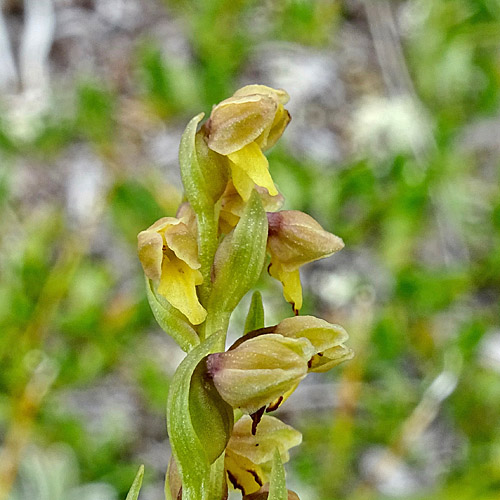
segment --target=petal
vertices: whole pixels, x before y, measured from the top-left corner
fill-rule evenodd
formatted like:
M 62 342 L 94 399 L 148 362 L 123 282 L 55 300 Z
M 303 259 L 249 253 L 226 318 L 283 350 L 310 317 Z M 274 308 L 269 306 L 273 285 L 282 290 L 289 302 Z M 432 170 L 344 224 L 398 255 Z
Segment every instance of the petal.
M 165 231 L 165 239 L 168 247 L 174 252 L 177 257 L 185 262 L 193 269 L 199 269 L 201 266 L 198 259 L 198 247 L 196 239 L 186 224 L 182 222 L 176 225 L 168 227 Z
M 197 226 L 197 222 L 196 215 L 194 211 L 189 202 L 183 202 L 179 207 L 177 211 L 176 216 L 179 220 L 187 226 L 189 230 L 196 239 L 198 232 Z
M 194 326 L 201 323 L 206 319 L 206 310 L 201 306 L 196 293 L 196 286 L 202 283 L 203 279 L 201 273 L 197 270 L 193 269 L 185 262 L 178 258 L 174 257 L 170 260 L 164 257 L 162 268 L 161 279 L 158 288 L 158 292 L 166 298 L 171 305 L 182 312 Z
M 284 108 L 282 104 L 279 104 L 273 123 L 266 129 L 263 132 L 256 140 L 263 151 L 270 149 L 278 140 L 284 132 L 291 119 L 289 112 Z
M 241 168 L 237 164 L 230 161 L 231 173 L 232 180 L 236 190 L 244 201 L 245 203 L 250 199 L 251 193 L 255 186 L 254 182 L 245 171 Z
M 286 300 L 293 305 L 294 310 L 300 310 L 302 307 L 303 298 L 302 297 L 302 289 L 300 279 L 300 274 L 298 269 L 291 271 L 286 271 L 280 262 L 272 258 L 270 267 L 269 268 L 269 272 L 271 276 L 279 280 L 283 286 L 283 293 Z
M 271 196 L 279 195 L 269 172 L 267 159 L 258 145 L 254 141 L 241 149 L 228 155 L 233 173 L 237 169 L 243 170 L 253 182 L 259 186 L 266 188 Z M 246 202 L 250 194 L 240 192 L 233 176 L 233 181 L 237 190 Z
M 163 257 L 163 253 L 162 249 L 163 245 L 163 239 L 161 235 L 153 231 L 147 230 L 139 233 L 138 236 L 138 251 L 139 259 L 146 275 L 149 279 L 156 280 L 160 279 L 161 273 L 161 266 Z

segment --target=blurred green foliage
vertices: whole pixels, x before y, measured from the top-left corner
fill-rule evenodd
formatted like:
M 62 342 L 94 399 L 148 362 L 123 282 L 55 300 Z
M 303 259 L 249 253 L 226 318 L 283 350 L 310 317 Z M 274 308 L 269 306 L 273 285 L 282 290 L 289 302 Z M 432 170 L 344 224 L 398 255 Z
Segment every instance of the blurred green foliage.
M 331 408 L 289 413 L 305 442 L 290 464 L 289 475 L 301 481 L 312 498 L 361 500 L 390 498 L 375 472 L 363 473 L 366 454 L 379 446 L 422 479 L 414 493 L 405 493 L 402 499 L 496 500 L 500 493 L 500 398 L 499 343 L 497 338 L 496 369 L 484 362 L 496 352 L 484 339 L 498 333 L 500 286 L 500 211 L 498 125 L 500 109 L 500 3 L 496 0 L 411 0 L 390 5 L 411 28 L 403 43 L 405 62 L 416 94 L 429 116 L 431 143 L 423 156 L 411 151 L 388 151 L 381 157 L 363 152 L 321 165 L 281 144 L 270 153 L 271 172 L 291 208 L 308 211 L 347 243 L 343 262 L 334 264 L 332 278 L 349 282 L 346 301 L 330 304 L 313 285 L 306 289 L 306 309 L 339 322 L 347 328 L 358 357 L 330 376 L 338 402 Z M 371 40 L 362 6 L 326 0 L 265 2 L 234 0 L 171 0 L 164 6 L 186 33 L 191 58 L 187 61 L 166 55 L 153 36 L 146 34 L 135 44 L 126 93 L 104 77 L 80 78 L 69 91 L 71 104 L 56 99 L 32 137 L 18 137 L 3 117 L 0 123 L 0 205 L 2 209 L 0 249 L 0 430 L 5 462 L 13 465 L 13 473 L 0 468 L 0 498 L 27 499 L 25 491 L 39 491 L 29 482 L 42 481 L 33 470 L 41 463 L 46 467 L 72 466 L 72 478 L 64 488 L 107 483 L 124 499 L 139 464 L 144 441 L 151 437 L 151 422 L 159 422 L 159 435 L 164 435 L 163 415 L 171 370 L 178 353 L 172 345 L 170 361 L 161 357 L 154 346 L 159 334 L 145 298 L 141 269 L 134 256 L 136 234 L 163 215 L 173 215 L 181 194 L 153 160 L 137 155 L 148 132 L 185 124 L 192 115 L 233 94 L 254 51 L 261 43 L 291 43 L 334 55 L 342 29 L 355 29 Z M 65 198 L 59 178 L 70 160 L 66 154 L 77 144 L 102 164 L 106 180 L 91 214 L 71 215 L 73 200 Z M 457 377 L 457 387 L 435 404 L 436 413 L 422 429 L 412 419 L 422 404 L 433 408 L 429 388 L 443 370 Z M 136 404 L 108 408 L 97 390 L 112 397 L 117 380 Z M 468 151 L 462 144 L 477 124 L 496 119 L 496 129 L 485 126 Z M 146 465 L 145 484 L 161 481 L 161 471 Z M 265 298 L 280 291 L 264 279 L 260 286 Z M 55 192 L 36 188 L 52 178 Z M 290 312 L 281 305 L 273 314 L 282 316 Z M 381 69 L 367 68 L 366 81 Z

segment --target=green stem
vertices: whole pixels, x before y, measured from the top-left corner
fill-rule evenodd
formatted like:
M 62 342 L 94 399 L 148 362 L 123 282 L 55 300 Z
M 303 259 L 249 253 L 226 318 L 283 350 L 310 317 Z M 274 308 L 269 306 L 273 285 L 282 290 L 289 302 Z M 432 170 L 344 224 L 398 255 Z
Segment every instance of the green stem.
M 206 320 L 201 329 L 200 334 L 201 338 L 203 339 L 207 338 L 217 332 L 223 330 L 226 334 L 228 329 L 231 312 L 225 312 L 209 308 Z M 225 348 L 225 335 L 216 347 L 217 350 L 213 352 L 222 352 Z

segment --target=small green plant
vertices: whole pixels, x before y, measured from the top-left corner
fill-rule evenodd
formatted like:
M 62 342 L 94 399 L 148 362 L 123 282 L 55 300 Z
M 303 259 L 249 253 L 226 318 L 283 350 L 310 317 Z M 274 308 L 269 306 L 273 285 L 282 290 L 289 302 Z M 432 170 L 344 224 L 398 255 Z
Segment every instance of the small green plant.
M 288 449 L 301 443 L 301 433 L 268 414 L 282 404 L 309 372 L 324 372 L 354 355 L 344 344 L 349 337 L 343 328 L 314 317 L 298 315 L 303 303 L 299 269 L 304 264 L 333 254 L 343 247 L 343 240 L 325 231 L 310 215 L 297 211 L 280 211 L 284 199 L 274 185 L 264 151 L 275 144 L 291 119 L 286 107 L 288 93 L 261 85 L 248 85 L 214 107 L 208 120 L 199 128 L 203 113 L 191 119 L 182 137 L 179 156 L 185 196 L 176 217 L 164 217 L 138 235 L 138 252 L 146 278 L 147 295 L 156 320 L 187 354 L 177 369 L 170 388 L 167 407 L 167 424 L 173 453 L 167 474 L 165 493 L 168 500 L 220 500 L 228 498 L 228 485 L 240 490 L 245 500 L 282 500 L 299 498 L 286 488 L 283 465 L 289 458 Z M 226 351 L 225 342 L 230 316 L 244 295 L 250 291 L 265 268 L 267 253 L 270 257 L 269 274 L 281 282 L 285 299 L 292 304 L 294 315 L 273 326 L 265 327 L 262 300 L 258 291 L 254 293 L 242 336 Z M 137 496 L 139 485 L 136 479 L 135 490 Z

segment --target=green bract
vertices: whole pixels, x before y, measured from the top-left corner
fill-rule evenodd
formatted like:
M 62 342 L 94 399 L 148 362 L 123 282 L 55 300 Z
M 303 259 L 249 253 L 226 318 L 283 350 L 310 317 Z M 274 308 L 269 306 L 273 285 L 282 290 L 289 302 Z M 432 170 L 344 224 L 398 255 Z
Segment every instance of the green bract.
M 192 377 L 200 361 L 215 348 L 225 332 L 221 331 L 216 333 L 190 352 L 178 367 L 170 386 L 167 407 L 167 426 L 174 456 L 182 478 L 183 494 L 188 499 L 208 500 L 209 498 L 211 464 L 203 443 L 196 431 L 200 426 L 200 422 L 195 421 L 203 417 L 215 420 L 212 422 L 215 428 L 220 415 L 201 415 L 196 411 L 200 405 L 193 405 L 193 414 L 191 410 L 191 403 L 190 392 Z M 223 427 L 226 422 L 222 422 Z
M 254 190 L 244 212 L 235 229 L 225 237 L 217 251 L 213 268 L 213 289 L 207 307 L 208 314 L 207 323 L 216 322 L 217 318 L 228 317 L 243 297 L 257 281 L 263 269 L 267 236 L 267 219 L 259 195 Z

